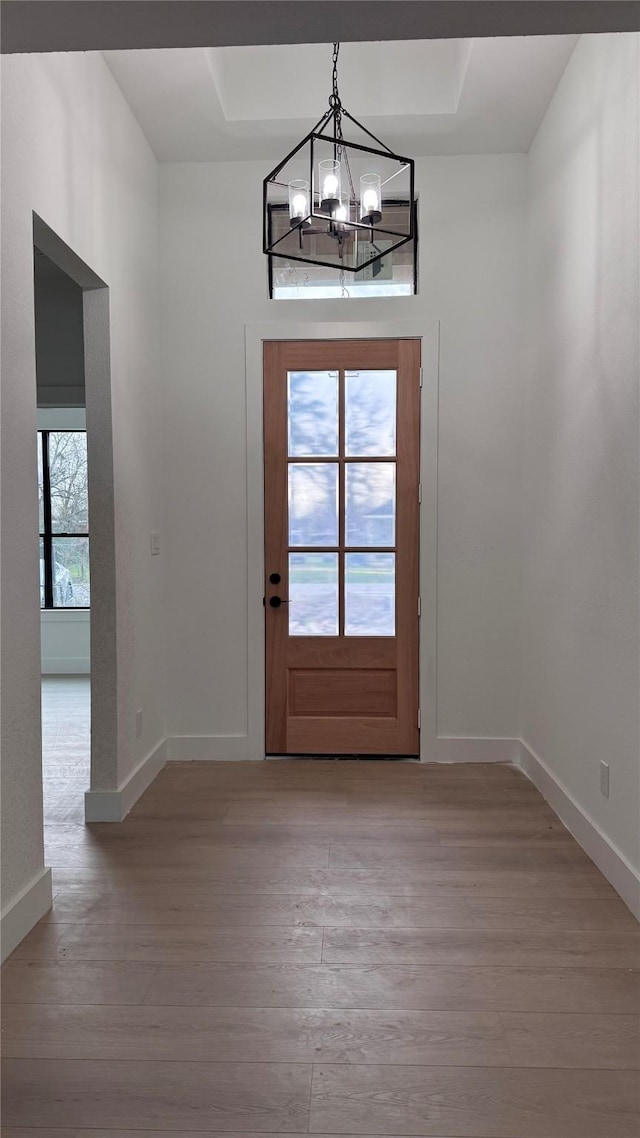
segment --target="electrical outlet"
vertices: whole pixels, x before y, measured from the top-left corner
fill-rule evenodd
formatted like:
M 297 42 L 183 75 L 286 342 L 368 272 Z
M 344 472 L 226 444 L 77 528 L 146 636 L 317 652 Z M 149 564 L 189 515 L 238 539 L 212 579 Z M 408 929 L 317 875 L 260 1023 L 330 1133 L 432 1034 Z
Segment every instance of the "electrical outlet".
M 141 737 L 143 728 L 143 713 L 140 708 L 136 713 L 136 736 L 137 738 Z
M 609 797 L 609 764 L 601 760 L 600 765 L 600 789 L 602 794 L 607 798 Z

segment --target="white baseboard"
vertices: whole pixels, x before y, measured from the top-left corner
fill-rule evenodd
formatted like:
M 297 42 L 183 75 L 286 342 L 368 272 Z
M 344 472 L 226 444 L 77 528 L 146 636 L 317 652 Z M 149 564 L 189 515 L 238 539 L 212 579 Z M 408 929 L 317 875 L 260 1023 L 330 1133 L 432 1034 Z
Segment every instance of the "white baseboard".
M 636 918 L 640 921 L 640 877 L 623 853 L 611 842 L 594 821 L 577 803 L 569 791 L 542 760 L 525 742 L 521 740 L 518 765 L 534 784 L 561 820 L 621 897 Z
M 85 819 L 86 823 L 109 822 L 119 822 L 123 820 L 136 802 L 157 776 L 167 762 L 167 741 L 163 740 L 155 749 L 141 761 L 117 790 L 90 790 L 85 793 Z
M 70 675 L 81 675 L 90 673 L 90 659 L 87 657 L 47 657 L 42 659 L 41 671 L 43 675 L 55 674 Z
M 248 735 L 212 735 L 210 736 L 180 736 L 170 737 L 167 741 L 167 757 L 169 761 L 234 761 L 241 760 L 248 761 L 252 758 Z
M 3 963 L 13 951 L 51 907 L 52 899 L 51 869 L 44 867 L 33 879 L 3 911 L 0 918 L 0 927 L 1 959 Z
M 422 756 L 423 761 L 443 763 L 513 763 L 518 761 L 520 753 L 520 740 L 516 738 L 450 737 L 440 736 L 423 747 L 427 754 Z

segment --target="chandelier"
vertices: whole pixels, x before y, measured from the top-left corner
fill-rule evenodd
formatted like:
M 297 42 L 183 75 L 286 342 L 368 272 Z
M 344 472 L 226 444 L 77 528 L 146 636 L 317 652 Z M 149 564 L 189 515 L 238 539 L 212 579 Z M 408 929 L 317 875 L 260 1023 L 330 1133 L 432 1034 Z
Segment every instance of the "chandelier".
M 355 273 L 376 263 L 416 237 L 416 223 L 414 203 L 414 160 L 395 154 L 343 107 L 338 88 L 338 69 L 339 43 L 333 43 L 332 87 L 328 109 L 316 125 L 263 181 L 263 252 L 268 255 Z M 346 140 L 343 134 L 343 119 L 348 120 L 350 134 L 356 132 L 361 141 Z

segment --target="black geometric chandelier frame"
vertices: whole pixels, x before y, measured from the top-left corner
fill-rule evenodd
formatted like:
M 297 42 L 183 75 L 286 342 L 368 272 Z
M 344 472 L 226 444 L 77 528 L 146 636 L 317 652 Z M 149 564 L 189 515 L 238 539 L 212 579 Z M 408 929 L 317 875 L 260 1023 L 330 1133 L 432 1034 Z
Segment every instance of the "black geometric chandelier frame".
M 333 43 L 333 87 L 328 110 L 313 128 L 267 176 L 263 183 L 263 252 L 270 256 L 357 273 L 416 239 L 415 188 L 415 164 L 413 159 L 396 154 L 357 120 L 343 107 L 338 90 L 337 64 L 340 44 Z M 272 210 L 285 211 L 288 198 L 289 220 L 283 232 L 273 232 Z M 342 125 L 343 118 L 367 140 L 361 143 L 345 139 Z M 394 207 L 385 218 L 385 201 L 393 200 Z M 287 169 L 305 175 L 293 179 L 287 177 Z M 399 178 L 404 189 L 398 201 Z

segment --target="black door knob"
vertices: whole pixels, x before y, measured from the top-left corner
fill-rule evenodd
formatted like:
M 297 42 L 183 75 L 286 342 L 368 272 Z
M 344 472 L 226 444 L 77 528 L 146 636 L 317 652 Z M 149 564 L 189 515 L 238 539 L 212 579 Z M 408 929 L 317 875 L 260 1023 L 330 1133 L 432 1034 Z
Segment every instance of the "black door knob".
M 269 578 L 270 584 L 276 585 L 281 582 L 281 575 L 278 573 L 272 573 Z
M 269 599 L 269 603 L 272 608 L 278 608 L 283 604 L 282 599 L 278 596 L 273 596 Z

